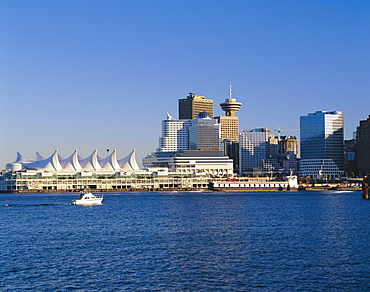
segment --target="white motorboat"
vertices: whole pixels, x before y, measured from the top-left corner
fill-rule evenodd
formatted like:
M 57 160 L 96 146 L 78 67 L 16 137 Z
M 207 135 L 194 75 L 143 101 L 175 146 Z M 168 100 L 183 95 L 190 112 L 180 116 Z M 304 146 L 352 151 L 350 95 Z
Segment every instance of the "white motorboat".
M 89 192 L 85 193 L 81 193 L 78 199 L 73 199 L 72 202 L 73 205 L 95 205 L 102 204 L 103 199 L 103 195 L 99 196 L 97 196 Z

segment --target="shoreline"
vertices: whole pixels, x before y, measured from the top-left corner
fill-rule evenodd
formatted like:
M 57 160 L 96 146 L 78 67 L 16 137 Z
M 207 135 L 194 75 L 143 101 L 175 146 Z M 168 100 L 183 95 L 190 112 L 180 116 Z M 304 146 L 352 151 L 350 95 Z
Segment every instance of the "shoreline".
M 226 192 L 234 193 L 237 192 L 284 192 L 307 191 L 362 191 L 362 188 L 348 187 L 333 188 L 323 187 L 305 187 L 300 188 L 293 188 L 289 190 L 283 189 L 283 190 L 276 188 L 255 188 L 233 189 L 225 189 L 213 190 L 206 188 L 167 188 L 133 189 L 120 189 L 88 190 L 94 193 L 128 193 L 151 192 L 164 192 L 168 193 L 185 192 L 213 193 Z M 42 190 L 4 190 L 0 191 L 0 194 L 17 194 L 42 193 L 80 193 L 82 190 L 66 190 L 44 189 Z

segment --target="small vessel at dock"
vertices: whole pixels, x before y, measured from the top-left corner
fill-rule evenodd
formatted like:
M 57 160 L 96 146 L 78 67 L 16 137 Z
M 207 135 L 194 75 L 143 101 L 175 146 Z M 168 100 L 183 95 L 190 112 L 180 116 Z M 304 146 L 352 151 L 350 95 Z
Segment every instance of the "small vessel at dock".
M 97 196 L 91 193 L 92 192 L 89 192 L 85 193 L 81 193 L 78 199 L 73 199 L 72 202 L 73 205 L 98 205 L 102 204 L 103 199 L 103 195 L 99 196 Z

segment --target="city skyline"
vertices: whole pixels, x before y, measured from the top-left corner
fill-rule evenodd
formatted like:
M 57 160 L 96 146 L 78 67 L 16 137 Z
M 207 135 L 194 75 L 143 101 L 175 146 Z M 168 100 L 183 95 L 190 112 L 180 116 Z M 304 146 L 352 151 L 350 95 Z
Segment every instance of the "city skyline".
M 81 156 L 88 156 L 95 148 L 102 154 L 107 149 L 116 149 L 121 153 L 128 153 L 135 148 L 138 162 L 157 148 L 161 130 L 161 121 L 165 119 L 168 111 L 174 118 L 178 117 L 178 100 L 186 97 L 190 91 L 214 101 L 214 116 L 224 116 L 220 105 L 229 95 L 229 82 L 233 83 L 233 97 L 243 105 L 238 113 L 240 130 L 257 128 L 282 129 L 299 129 L 299 117 L 318 111 L 343 111 L 345 139 L 350 139 L 360 122 L 369 116 L 370 72 L 369 42 L 370 20 L 370 4 L 366 1 L 323 1 L 319 3 L 286 1 L 217 1 L 187 2 L 113 1 L 106 3 L 99 1 L 62 2 L 38 1 L 27 2 L 1 1 L 0 6 L 1 29 L 0 40 L 0 115 L 3 121 L 0 155 L 0 168 L 15 160 L 18 151 L 27 158 L 34 159 L 37 151 L 47 158 L 57 149 L 63 157 L 78 149 Z M 297 132 L 285 133 L 297 136 Z

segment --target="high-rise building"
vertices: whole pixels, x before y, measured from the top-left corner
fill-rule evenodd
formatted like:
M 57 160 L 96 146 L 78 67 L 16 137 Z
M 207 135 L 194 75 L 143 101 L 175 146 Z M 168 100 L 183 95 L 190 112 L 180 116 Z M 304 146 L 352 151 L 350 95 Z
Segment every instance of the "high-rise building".
M 239 121 L 237 115 L 236 117 L 236 112 L 241 108 L 242 103 L 236 101 L 236 99 L 232 97 L 232 87 L 230 82 L 229 93 L 229 98 L 226 98 L 225 102 L 221 103 L 220 105 L 223 111 L 225 111 L 225 116 L 216 117 L 221 126 L 221 140 L 227 139 L 231 139 L 237 141 L 238 141 L 239 137 Z
M 368 118 L 369 119 L 360 121 L 360 125 L 357 128 L 357 164 L 358 170 L 362 176 L 370 172 L 370 114 Z
M 302 160 L 309 159 L 332 159 L 339 169 L 342 170 L 344 163 L 344 153 L 343 148 L 344 134 L 343 113 L 339 111 L 334 111 L 330 112 L 324 111 L 318 111 L 314 113 L 310 113 L 306 116 L 300 116 L 301 150 L 301 156 Z
M 279 142 L 279 154 L 282 154 L 293 153 L 296 155 L 298 155 L 298 140 L 295 136 L 291 136 L 289 135 L 287 136 L 282 136 Z
M 277 137 L 275 137 L 271 132 L 269 139 L 268 138 L 269 146 L 269 154 L 272 156 L 277 156 L 279 153 L 279 141 Z
M 239 153 L 240 161 L 240 173 L 244 173 L 253 172 L 258 169 L 258 170 L 263 171 L 264 165 L 264 161 L 270 158 L 270 145 L 269 141 L 274 135 L 270 133 L 270 130 L 266 128 L 261 128 L 257 129 L 244 129 L 240 134 L 239 139 L 240 155 Z
M 192 150 L 216 149 L 220 149 L 220 125 L 218 124 L 216 119 L 212 119 L 207 112 L 200 112 L 195 120 L 191 120 L 191 124 L 189 127 L 189 149 Z
M 355 175 L 359 175 L 358 171 L 357 158 L 357 131 L 356 131 L 352 133 L 353 137 L 352 139 L 344 140 L 344 169 L 343 169 L 346 175 L 346 177 L 354 177 Z
M 222 148 L 224 152 L 224 155 L 229 157 L 229 158 L 233 160 L 233 164 L 234 172 L 237 173 L 239 172 L 239 142 L 236 141 L 231 139 L 225 139 L 221 141 Z
M 205 112 L 209 113 L 210 117 L 213 118 L 213 100 L 207 99 L 203 96 L 199 96 L 194 93 L 189 93 L 189 95 L 184 99 L 179 99 L 179 119 L 194 120 L 200 112 Z
M 159 139 L 159 146 L 157 150 L 159 152 L 170 152 L 182 150 L 189 150 L 189 134 L 188 129 L 191 124 L 191 120 L 175 120 L 167 113 L 167 119 L 162 121 L 162 135 Z
M 217 116 L 219 117 L 216 117 L 221 128 L 221 141 L 227 139 L 231 139 L 237 141 L 238 141 L 239 137 L 239 128 L 238 117 L 221 116 Z

